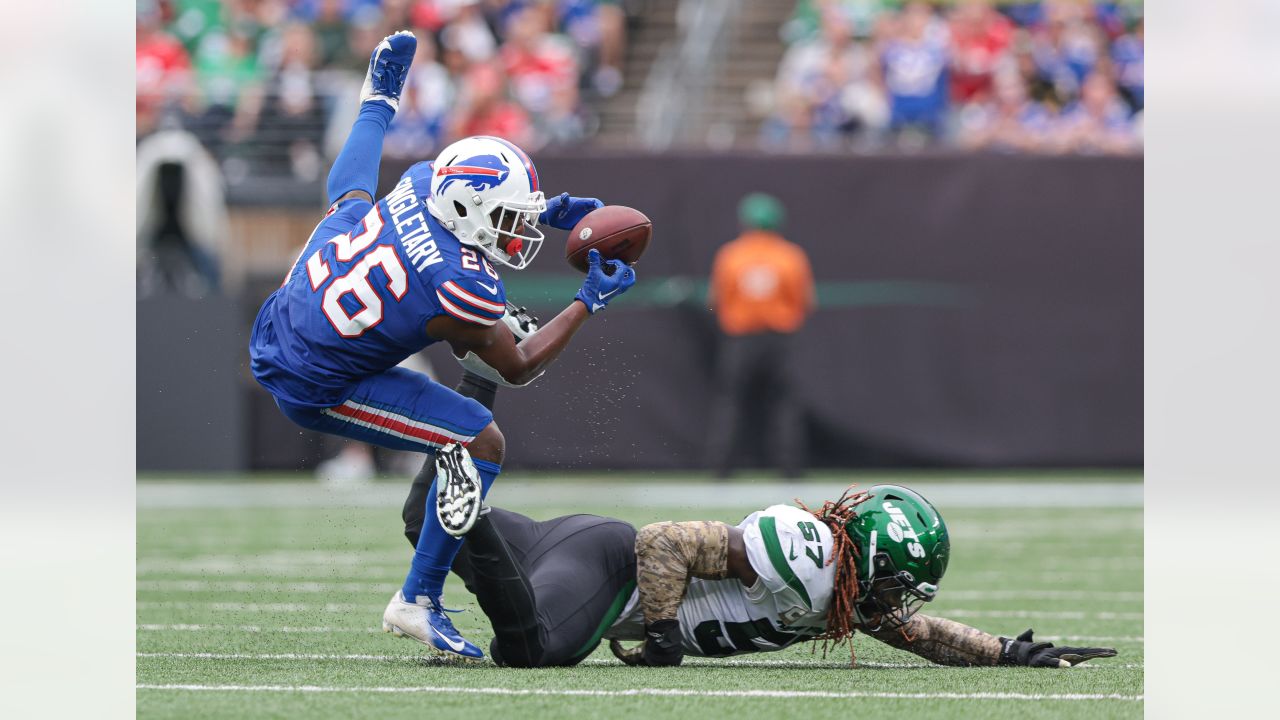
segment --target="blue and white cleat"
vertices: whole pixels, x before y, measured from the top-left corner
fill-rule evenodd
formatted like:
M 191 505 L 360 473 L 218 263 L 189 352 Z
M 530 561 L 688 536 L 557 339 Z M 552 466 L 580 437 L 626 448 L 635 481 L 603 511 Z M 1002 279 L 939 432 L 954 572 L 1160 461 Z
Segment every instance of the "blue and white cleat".
M 420 595 L 415 603 L 406 602 L 401 589 L 397 590 L 383 615 L 383 630 L 397 637 L 409 637 L 446 654 L 456 655 L 468 659 L 481 659 L 485 656 L 481 649 L 462 637 L 454 627 L 447 614 L 439 608 L 439 603 Z
M 417 43 L 416 36 L 411 32 L 406 30 L 397 32 L 385 38 L 377 45 L 372 54 L 367 75 L 360 96 L 360 102 L 381 101 L 387 104 L 393 111 L 398 110 L 398 103 L 412 62 L 416 52 Z

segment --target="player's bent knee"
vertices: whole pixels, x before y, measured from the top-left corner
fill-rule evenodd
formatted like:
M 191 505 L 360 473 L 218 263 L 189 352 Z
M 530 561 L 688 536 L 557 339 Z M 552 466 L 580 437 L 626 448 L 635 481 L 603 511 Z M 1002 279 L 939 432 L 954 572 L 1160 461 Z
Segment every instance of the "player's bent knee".
M 487 461 L 501 466 L 505 453 L 505 438 L 495 422 L 490 422 L 474 439 L 467 447 L 470 454 L 474 459 Z

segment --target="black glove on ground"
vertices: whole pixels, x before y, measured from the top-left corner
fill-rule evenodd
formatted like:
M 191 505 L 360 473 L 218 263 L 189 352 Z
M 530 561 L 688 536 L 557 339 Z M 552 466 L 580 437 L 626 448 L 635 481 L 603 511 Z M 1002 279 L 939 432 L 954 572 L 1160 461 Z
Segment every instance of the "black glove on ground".
M 1002 645 L 1000 664 L 1036 667 L 1070 667 L 1095 658 L 1117 656 L 1117 650 L 1110 648 L 1057 647 L 1048 642 L 1034 642 L 1032 629 L 1029 629 L 1014 639 L 999 637 Z
M 662 666 L 677 666 L 681 664 L 684 655 L 679 628 L 679 621 L 675 619 L 657 621 L 646 626 L 646 640 L 643 646 L 642 664 L 653 667 Z

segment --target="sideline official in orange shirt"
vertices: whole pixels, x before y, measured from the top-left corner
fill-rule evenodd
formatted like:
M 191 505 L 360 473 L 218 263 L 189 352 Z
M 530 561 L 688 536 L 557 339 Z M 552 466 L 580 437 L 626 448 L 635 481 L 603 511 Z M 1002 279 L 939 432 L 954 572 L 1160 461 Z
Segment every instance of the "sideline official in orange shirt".
M 728 478 L 734 470 L 738 444 L 763 443 L 771 449 L 775 463 L 784 477 L 795 478 L 802 473 L 803 437 L 798 404 L 792 394 L 789 365 L 791 338 L 815 307 L 814 284 L 809 259 L 802 248 L 779 235 L 786 214 L 781 203 L 770 195 L 755 193 L 745 196 L 739 206 L 739 220 L 744 232 L 719 250 L 713 263 L 709 300 L 723 334 L 717 367 L 717 390 L 708 445 L 709 463 L 719 477 Z M 765 427 L 746 428 L 750 403 L 759 400 Z

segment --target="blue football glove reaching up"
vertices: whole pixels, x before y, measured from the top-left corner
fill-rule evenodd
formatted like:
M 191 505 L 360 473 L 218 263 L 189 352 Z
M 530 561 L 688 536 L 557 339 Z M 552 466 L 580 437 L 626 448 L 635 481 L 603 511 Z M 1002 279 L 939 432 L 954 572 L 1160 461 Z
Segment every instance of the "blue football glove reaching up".
M 415 56 L 417 44 L 416 36 L 410 31 L 402 30 L 386 37 L 376 46 L 372 54 L 360 98 L 361 102 L 382 101 L 394 111 L 398 110 L 399 101 L 410 67 Z
M 606 307 L 611 300 L 622 294 L 636 282 L 635 269 L 620 260 L 614 259 L 602 264 L 602 259 L 598 250 L 592 248 L 588 253 L 588 271 L 586 279 L 574 299 L 582 302 L 591 314 Z M 604 265 L 612 267 L 612 274 L 605 274 Z
M 546 210 L 540 215 L 538 220 L 539 224 L 545 225 L 564 230 L 571 230 L 584 217 L 589 213 L 604 206 L 601 200 L 594 198 L 584 198 L 572 197 L 567 192 L 551 198 L 546 201 Z

